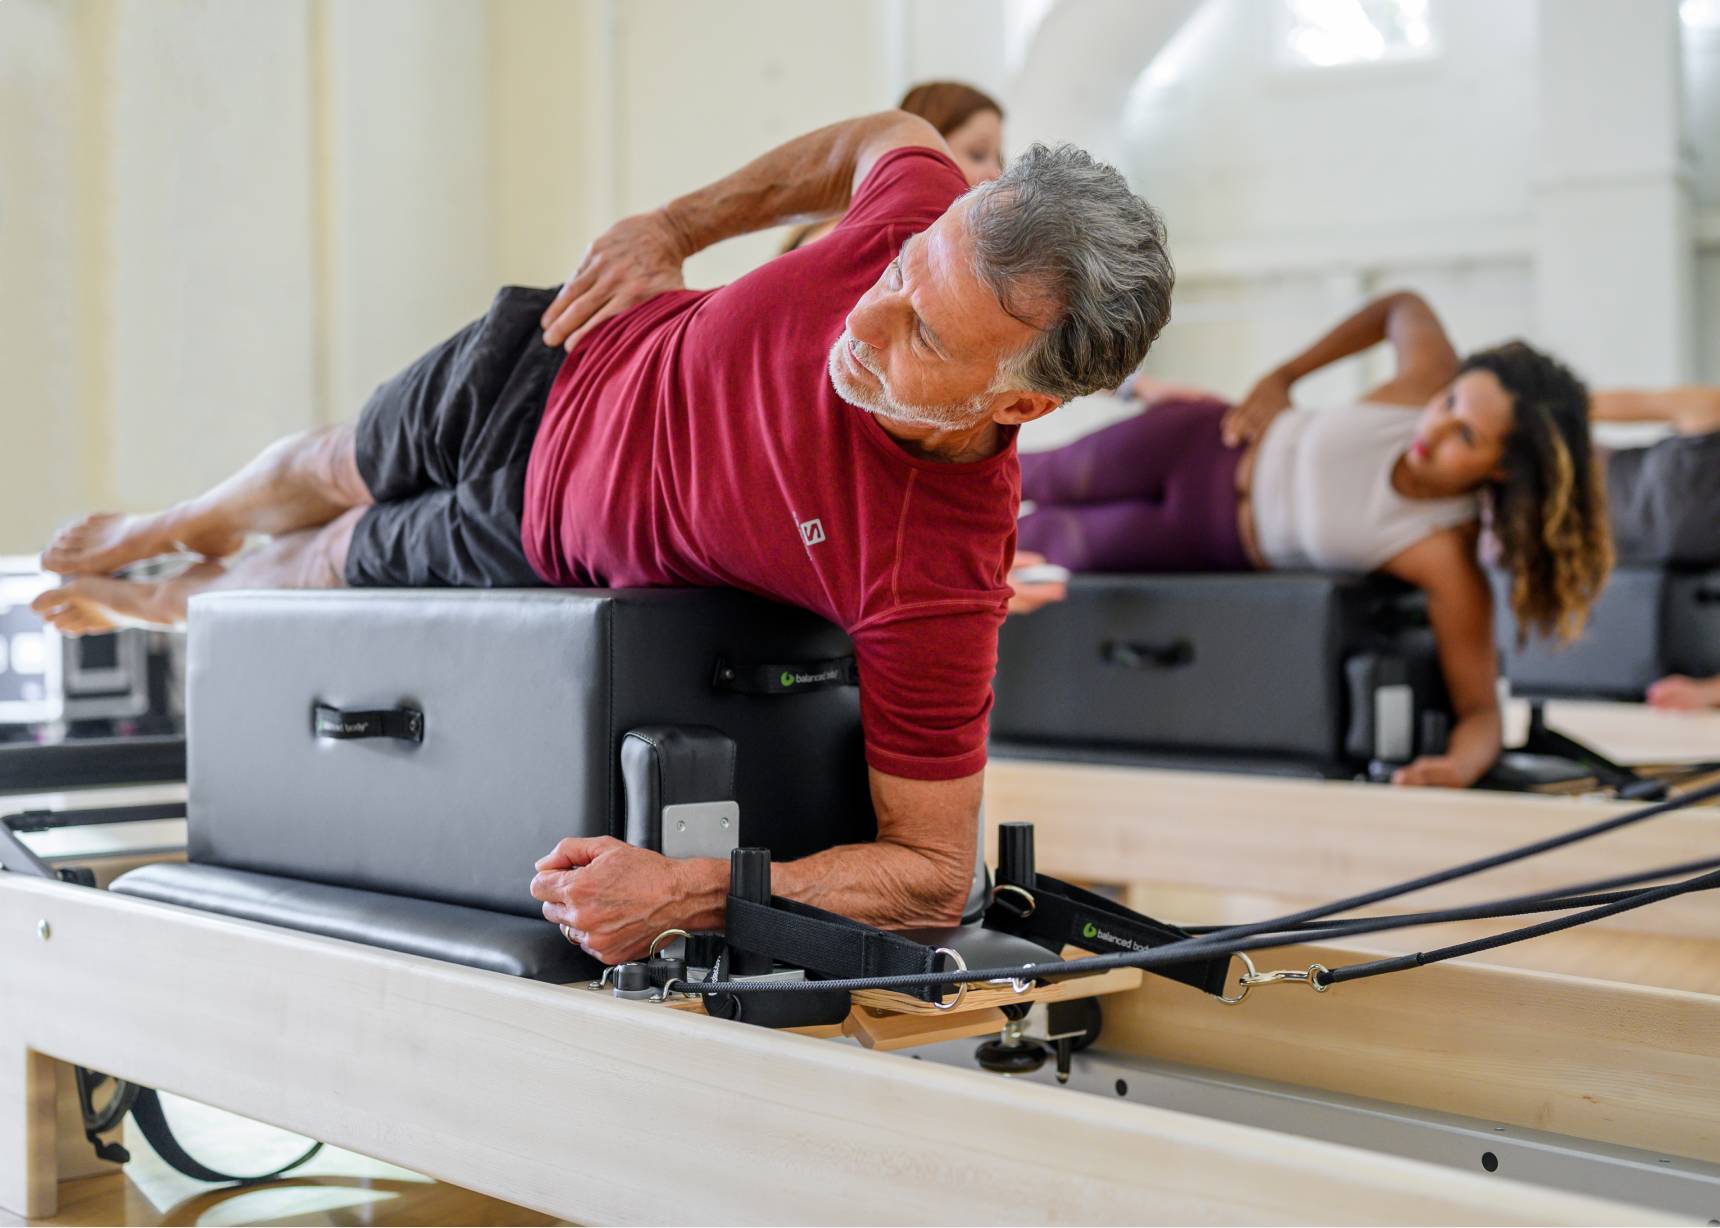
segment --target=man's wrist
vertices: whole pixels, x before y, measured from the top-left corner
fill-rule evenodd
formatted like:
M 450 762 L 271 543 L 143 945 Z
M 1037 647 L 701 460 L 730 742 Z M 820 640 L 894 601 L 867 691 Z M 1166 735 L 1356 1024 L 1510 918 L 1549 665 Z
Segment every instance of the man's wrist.
M 668 203 L 656 211 L 669 236 L 675 255 L 683 262 L 708 245 L 699 239 L 689 216 L 690 211 L 681 198 Z
M 672 859 L 670 863 L 677 897 L 681 901 L 685 927 L 691 929 L 721 929 L 725 920 L 730 868 L 724 861 L 708 858 L 687 859 Z

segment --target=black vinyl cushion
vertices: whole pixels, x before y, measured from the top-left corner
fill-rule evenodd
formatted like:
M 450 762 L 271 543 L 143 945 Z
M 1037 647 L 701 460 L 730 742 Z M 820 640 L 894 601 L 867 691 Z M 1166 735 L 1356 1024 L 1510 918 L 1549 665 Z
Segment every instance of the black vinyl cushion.
M 540 908 L 528 892 L 533 863 L 565 836 L 628 835 L 619 756 L 628 731 L 663 724 L 713 727 L 739 747 L 732 770 L 742 843 L 768 847 L 779 861 L 876 837 L 861 735 L 858 690 L 848 686 L 779 695 L 743 694 L 713 686 L 718 659 L 744 666 L 828 660 L 852 651 L 842 630 L 802 610 L 723 590 L 368 590 L 325 592 L 236 592 L 204 595 L 191 602 L 188 690 L 190 857 L 191 861 L 537 917 Z M 349 711 L 410 709 L 422 713 L 422 741 L 325 739 L 312 734 L 313 704 Z
M 1519 643 L 1508 606 L 1509 576 L 1494 572 L 1496 627 L 1505 672 L 1514 690 L 1524 695 L 1611 698 L 1639 701 L 1651 683 L 1672 672 L 1701 677 L 1720 672 L 1720 569 L 1690 570 L 1652 566 L 1616 566 L 1591 610 L 1588 623 L 1575 642 L 1564 648 L 1538 637 Z
M 1004 744 L 1052 744 L 1214 754 L 1242 754 L 1323 762 L 1343 761 L 1351 715 L 1345 663 L 1355 652 L 1380 651 L 1425 655 L 1432 645 L 1406 632 L 1422 621 L 1419 594 L 1385 578 L 1321 573 L 1276 572 L 1238 575 L 1092 575 L 1072 578 L 1067 600 L 1008 621 L 1002 631 L 991 735 Z
M 544 920 L 215 866 L 186 863 L 154 863 L 126 873 L 111 885 L 115 892 L 492 971 L 556 983 L 571 983 L 595 978 L 602 966 L 564 938 L 558 927 Z

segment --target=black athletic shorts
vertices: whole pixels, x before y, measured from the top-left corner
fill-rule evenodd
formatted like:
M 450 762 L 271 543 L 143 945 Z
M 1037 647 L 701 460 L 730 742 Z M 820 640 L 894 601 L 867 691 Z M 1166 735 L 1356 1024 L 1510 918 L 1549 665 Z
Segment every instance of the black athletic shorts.
M 534 587 L 542 584 L 525 557 L 521 536 L 526 467 L 551 385 L 566 354 L 543 343 L 539 320 L 557 291 L 508 287 L 500 290 L 486 314 L 379 387 L 362 410 L 355 433 L 358 470 L 376 502 L 357 523 L 348 552 L 345 578 L 352 587 Z
M 1609 453 L 1606 460 L 1607 498 L 1617 554 L 1620 563 L 1706 565 L 1720 563 L 1720 433 L 1672 436 L 1645 448 L 1622 449 Z

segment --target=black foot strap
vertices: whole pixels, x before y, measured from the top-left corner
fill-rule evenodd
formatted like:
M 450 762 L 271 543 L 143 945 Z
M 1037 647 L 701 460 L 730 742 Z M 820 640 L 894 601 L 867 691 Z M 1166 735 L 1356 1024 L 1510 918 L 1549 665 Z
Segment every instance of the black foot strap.
M 984 919 L 984 926 L 1028 939 L 1058 951 L 1068 944 L 1093 953 L 1141 951 L 1190 938 L 1189 932 L 1124 907 L 1104 897 L 1038 872 L 1031 888 L 999 881 Z M 1228 955 L 1149 969 L 1156 974 L 1189 985 L 1216 996 L 1222 996 L 1230 962 Z
M 727 899 L 726 937 L 730 946 L 831 978 L 844 979 L 931 973 L 942 970 L 943 958 L 935 948 L 784 897 L 773 896 L 768 907 L 731 895 Z M 929 1003 L 939 998 L 936 986 L 904 991 Z

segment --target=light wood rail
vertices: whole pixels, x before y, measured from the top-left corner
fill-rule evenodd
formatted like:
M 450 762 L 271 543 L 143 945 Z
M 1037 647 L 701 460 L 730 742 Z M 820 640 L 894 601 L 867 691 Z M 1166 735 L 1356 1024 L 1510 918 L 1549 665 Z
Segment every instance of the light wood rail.
M 55 1198 L 55 1061 L 76 1061 L 579 1223 L 614 1221 L 1064 1223 L 1139 1222 L 1671 1222 L 1644 1210 L 1144 1106 L 1035 1086 L 531 982 L 94 891 L 0 876 L 0 1207 L 31 1215 L 52 1214 Z M 85 976 L 97 968 L 105 975 L 104 1010 L 92 1010 Z
M 1034 822 L 1039 869 L 1059 877 L 1100 884 L 1175 884 L 1236 893 L 1331 901 L 1575 829 L 1635 809 L 1631 804 L 1468 790 L 1404 789 L 1365 784 L 994 758 L 986 770 L 987 841 L 995 863 L 995 827 L 1009 821 Z M 1391 910 L 1408 911 L 1538 891 L 1720 854 L 1720 808 L 1697 807 L 1657 817 L 1575 845 L 1403 898 Z M 1720 935 L 1720 892 L 1705 892 L 1660 903 L 1602 922 L 1609 929 L 1710 939 Z

